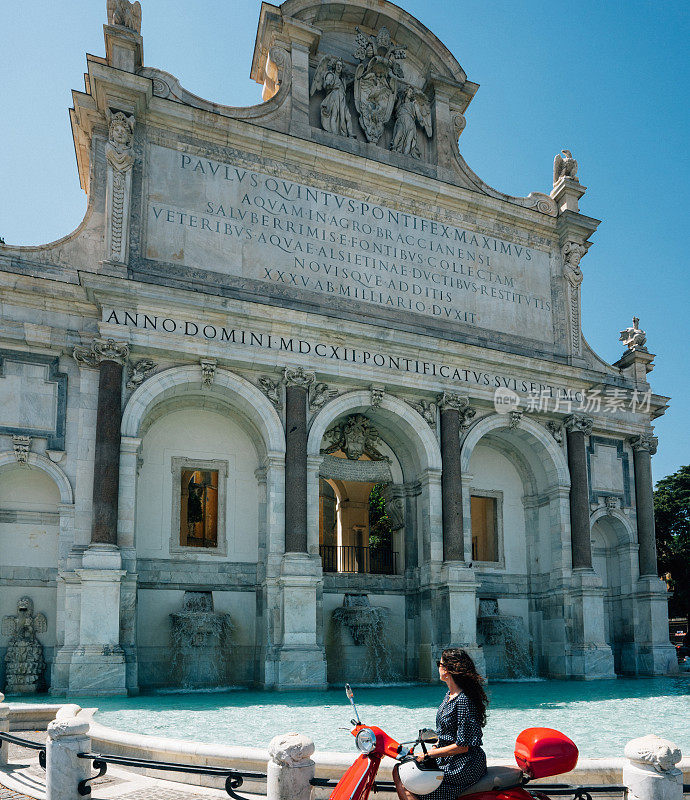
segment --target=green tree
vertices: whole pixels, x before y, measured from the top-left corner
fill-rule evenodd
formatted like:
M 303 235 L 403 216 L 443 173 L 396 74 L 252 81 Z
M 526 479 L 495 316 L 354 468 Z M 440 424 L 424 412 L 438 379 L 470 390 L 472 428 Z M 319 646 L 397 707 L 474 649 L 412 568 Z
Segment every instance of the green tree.
M 670 603 L 671 616 L 690 616 L 690 465 L 682 467 L 675 473 L 664 478 L 657 483 L 654 498 L 658 567 L 659 575 L 671 574 L 671 585 L 674 595 Z
M 385 484 L 375 484 L 371 491 L 369 498 L 369 546 L 373 549 L 390 549 L 392 546 L 392 533 L 389 519 L 386 512 L 386 501 L 383 493 L 385 489 Z

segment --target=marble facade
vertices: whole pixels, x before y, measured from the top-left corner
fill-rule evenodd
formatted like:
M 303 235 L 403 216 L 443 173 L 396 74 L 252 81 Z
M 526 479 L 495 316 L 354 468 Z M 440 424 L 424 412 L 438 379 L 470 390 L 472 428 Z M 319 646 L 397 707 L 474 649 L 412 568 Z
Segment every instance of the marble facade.
M 608 365 L 587 346 L 580 327 L 581 263 L 599 222 L 578 210 L 585 191 L 569 150 L 556 158 L 553 190 L 513 198 L 487 185 L 466 165 L 458 142 L 477 86 L 433 33 L 392 3 L 361 1 L 262 3 L 251 75 L 263 88 L 263 102 L 248 108 L 223 106 L 194 96 L 166 71 L 144 65 L 140 15 L 123 0 L 104 28 L 106 57 L 87 56 L 88 73 L 70 111 L 80 182 L 88 197 L 87 215 L 74 233 L 43 247 L 0 246 L 0 586 L 0 616 L 11 615 L 20 596 L 49 611 L 41 640 L 48 665 L 45 680 L 54 694 L 119 694 L 170 684 L 170 615 L 180 610 L 185 591 L 213 592 L 213 608 L 232 621 L 232 647 L 223 681 L 281 689 L 323 687 L 341 674 L 331 615 L 348 593 L 364 593 L 387 614 L 393 671 L 402 678 L 430 680 L 441 648 L 461 644 L 484 666 L 476 622 L 480 600 L 490 600 L 501 614 L 524 620 L 536 673 L 561 679 L 663 674 L 675 669 L 675 653 L 668 640 L 665 586 L 656 577 L 650 460 L 656 447 L 652 424 L 668 404 L 647 382 L 654 363 L 638 321 L 620 335 L 626 352 Z M 372 422 L 383 461 L 362 461 L 373 476 L 384 462 L 396 508 L 396 568 L 387 574 L 323 569 L 319 479 L 341 480 L 328 444 L 330 432 L 358 414 Z M 195 463 L 216 471 L 222 484 L 218 549 L 180 546 L 179 465 Z M 496 561 L 473 560 L 471 496 L 493 497 L 499 505 Z M 1 636 L 0 663 L 9 641 Z

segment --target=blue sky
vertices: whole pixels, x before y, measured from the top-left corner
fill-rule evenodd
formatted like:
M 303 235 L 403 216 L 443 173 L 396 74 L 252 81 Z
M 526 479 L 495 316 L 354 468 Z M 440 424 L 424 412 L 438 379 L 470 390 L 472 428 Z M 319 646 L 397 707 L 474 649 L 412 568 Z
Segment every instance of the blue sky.
M 495 188 L 517 196 L 551 189 L 553 156 L 568 147 L 579 161 L 579 177 L 588 190 L 580 205 L 582 213 L 603 220 L 583 261 L 582 312 L 584 334 L 597 353 L 610 362 L 622 355 L 617 333 L 637 314 L 658 362 L 650 378 L 655 391 L 672 396 L 670 411 L 655 424 L 661 447 L 653 462 L 656 480 L 690 462 L 688 423 L 690 406 L 685 325 L 690 297 L 687 248 L 690 171 L 688 167 L 690 2 L 586 0 L 566 5 L 540 0 L 452 0 L 406 0 L 401 5 L 430 28 L 456 56 L 469 78 L 481 86 L 467 113 L 467 126 L 460 140 L 461 152 L 474 171 Z M 0 119 L 0 234 L 8 244 L 41 244 L 73 231 L 85 213 L 85 196 L 79 188 L 67 110 L 71 104 L 70 89 L 82 89 L 86 51 L 102 56 L 106 1 L 92 0 L 67 3 L 35 0 L 15 5 L 5 16 L 5 36 L 0 57 L 4 109 Z M 260 3 L 256 0 L 178 2 L 174 0 L 143 0 L 144 63 L 172 72 L 188 90 L 215 101 L 238 106 L 259 102 L 261 88 L 248 79 Z

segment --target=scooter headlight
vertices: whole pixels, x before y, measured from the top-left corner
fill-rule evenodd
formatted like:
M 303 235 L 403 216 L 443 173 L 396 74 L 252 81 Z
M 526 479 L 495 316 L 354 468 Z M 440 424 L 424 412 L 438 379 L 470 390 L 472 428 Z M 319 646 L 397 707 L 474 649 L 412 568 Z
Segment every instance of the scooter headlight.
M 357 747 L 362 753 L 367 754 L 373 751 L 376 746 L 376 735 L 371 729 L 363 728 L 356 736 L 355 742 Z

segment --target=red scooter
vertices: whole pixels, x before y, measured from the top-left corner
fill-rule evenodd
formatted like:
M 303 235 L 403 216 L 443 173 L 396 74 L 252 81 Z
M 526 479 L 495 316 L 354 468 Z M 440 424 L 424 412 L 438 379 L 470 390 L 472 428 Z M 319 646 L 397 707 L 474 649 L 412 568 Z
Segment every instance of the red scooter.
M 578 761 L 578 750 L 574 743 L 562 733 L 548 728 L 530 728 L 521 732 L 517 738 L 514 752 L 518 767 L 490 767 L 482 778 L 459 795 L 465 800 L 534 800 L 534 795 L 527 792 L 523 787 L 530 780 L 552 776 L 571 771 Z M 426 744 L 436 740 L 436 733 L 430 729 L 420 730 L 418 738 L 411 742 L 399 743 L 378 727 L 365 725 L 361 722 L 350 686 L 346 684 L 346 693 L 356 716 L 352 721 L 356 747 L 362 753 L 343 775 L 330 796 L 330 800 L 367 800 L 372 790 L 383 756 L 389 756 L 404 765 L 414 759 L 414 749 L 418 744 L 426 754 Z M 432 771 L 430 792 L 440 784 L 442 773 L 433 760 L 417 766 Z M 545 794 L 538 794 L 542 800 L 550 800 Z M 411 792 L 416 793 L 413 787 L 409 787 Z

